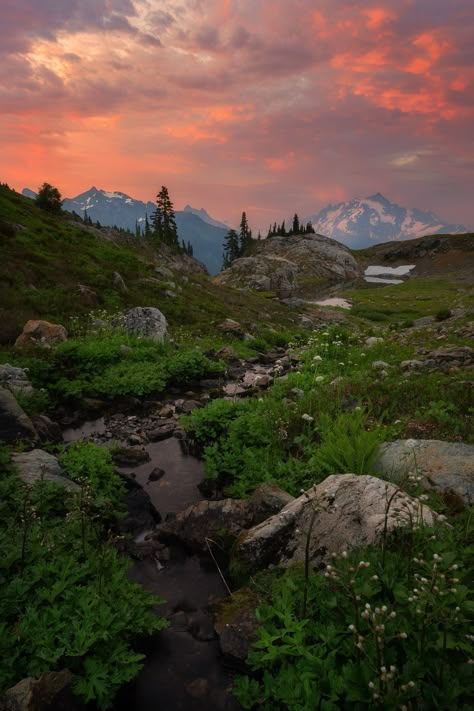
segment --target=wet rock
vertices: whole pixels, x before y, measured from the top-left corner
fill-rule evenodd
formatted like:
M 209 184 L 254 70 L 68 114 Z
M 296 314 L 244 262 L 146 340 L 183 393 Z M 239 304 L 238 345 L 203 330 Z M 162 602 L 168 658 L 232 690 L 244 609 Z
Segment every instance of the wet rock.
M 158 309 L 154 307 L 136 307 L 129 310 L 124 316 L 123 325 L 130 334 L 149 338 L 158 342 L 163 342 L 167 334 L 167 321 L 163 313 Z
M 70 684 L 73 678 L 72 673 L 67 670 L 63 670 L 58 672 L 45 672 L 37 679 L 29 677 L 19 682 L 13 687 L 6 692 L 6 698 L 17 706 L 12 706 L 19 711 L 43 711 L 48 708 L 58 694 Z
M 193 400 L 186 400 L 183 404 L 181 411 L 185 414 L 189 414 L 194 410 L 197 408 L 201 407 L 201 403 L 199 401 Z
M 15 395 L 31 395 L 34 390 L 27 374 L 27 369 L 12 366 L 8 364 L 0 365 L 0 387 L 3 387 L 9 390 Z
M 189 615 L 188 628 L 189 633 L 193 636 L 193 638 L 199 641 L 212 641 L 215 637 L 214 624 L 212 615 L 208 612 L 201 610 Z
M 41 414 L 37 415 L 32 415 L 31 420 L 41 442 L 51 442 L 58 443 L 63 441 L 62 433 L 59 424 L 51 420 L 48 416 Z
M 159 467 L 155 467 L 151 472 L 148 477 L 148 481 L 150 482 L 154 482 L 159 480 L 165 475 L 165 471 Z
M 150 455 L 145 449 L 134 447 L 120 447 L 113 450 L 112 455 L 112 459 L 117 466 L 133 466 L 141 464 L 150 460 Z
M 396 480 L 404 477 L 411 473 L 423 476 L 422 482 L 425 488 L 434 490 L 442 494 L 455 494 L 467 505 L 472 505 L 474 501 L 474 445 L 462 443 L 454 443 L 435 440 L 399 440 L 381 445 L 376 470 L 388 478 Z
M 206 698 L 209 694 L 210 688 L 209 682 L 204 678 L 200 677 L 194 679 L 186 684 L 185 688 L 187 692 L 192 698 L 202 700 Z
M 158 414 L 160 418 L 168 418 L 172 417 L 175 411 L 174 407 L 170 405 L 166 405 L 159 410 Z
M 243 588 L 221 602 L 216 608 L 215 630 L 219 638 L 220 647 L 224 656 L 236 661 L 244 662 L 248 655 L 251 645 L 257 640 L 259 624 L 256 617 L 256 609 L 260 602 L 256 594 L 248 588 Z
M 53 482 L 62 486 L 68 490 L 73 492 L 81 490 L 78 484 L 65 477 L 62 469 L 57 458 L 45 451 L 40 449 L 35 449 L 28 452 L 18 453 L 12 454 L 12 460 L 22 481 L 28 484 L 32 484 L 41 480 Z
M 161 516 L 152 503 L 149 496 L 141 487 L 137 487 L 127 493 L 125 500 L 125 505 L 127 513 L 126 519 L 120 523 L 120 530 L 135 535 L 140 532 L 154 528 L 161 520 Z
M 61 325 L 52 323 L 42 320 L 29 320 L 25 325 L 22 332 L 15 342 L 15 348 L 19 348 L 38 347 L 48 349 L 53 344 L 59 343 L 67 340 L 67 330 Z
M 7 442 L 13 442 L 17 440 L 26 440 L 32 442 L 37 441 L 38 437 L 37 433 L 32 422 L 21 407 L 17 402 L 15 397 L 9 390 L 0 387 L 0 440 Z
M 152 442 L 156 442 L 161 441 L 173 436 L 177 427 L 176 422 L 167 422 L 160 426 L 149 431 L 148 432 L 148 439 Z
M 241 534 L 234 549 L 236 562 L 252 570 L 260 569 L 271 564 L 287 564 L 304 561 L 308 533 L 315 509 L 316 513 L 309 541 L 309 556 L 312 566 L 321 566 L 333 552 L 339 553 L 346 549 L 373 544 L 382 534 L 386 519 L 388 531 L 406 522 L 409 515 L 413 521 L 422 520 L 429 526 L 439 520 L 436 514 L 416 500 L 401 492 L 391 483 L 366 475 L 341 474 L 333 475 L 287 505 L 277 514 L 267 519 L 259 525 Z M 386 513 L 387 501 L 394 494 L 391 509 Z
M 136 434 L 130 434 L 128 438 L 128 443 L 133 446 L 142 445 L 146 442 L 146 438 L 143 436 Z

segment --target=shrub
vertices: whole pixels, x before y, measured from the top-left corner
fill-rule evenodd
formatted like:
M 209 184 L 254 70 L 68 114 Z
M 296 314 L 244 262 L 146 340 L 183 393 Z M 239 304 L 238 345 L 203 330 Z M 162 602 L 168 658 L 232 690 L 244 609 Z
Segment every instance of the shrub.
M 449 319 L 452 315 L 452 311 L 448 308 L 445 308 L 438 310 L 435 315 L 435 319 L 438 321 L 443 321 Z
M 96 445 L 91 442 L 80 441 L 69 446 L 63 454 L 60 460 L 67 476 L 77 483 L 87 482 L 91 488 L 97 504 L 102 508 L 111 507 L 116 508 L 121 504 L 125 491 L 125 485 L 121 477 L 116 473 L 111 454 L 107 449 Z

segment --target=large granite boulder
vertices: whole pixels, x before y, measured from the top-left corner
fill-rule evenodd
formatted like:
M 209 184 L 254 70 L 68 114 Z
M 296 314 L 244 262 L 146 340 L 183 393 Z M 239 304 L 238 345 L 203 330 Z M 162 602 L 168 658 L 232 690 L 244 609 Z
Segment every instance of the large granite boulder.
M 43 320 L 29 320 L 25 325 L 22 332 L 16 340 L 15 345 L 16 348 L 34 347 L 49 348 L 54 344 L 62 342 L 67 340 L 67 332 L 63 325 L 53 324 Z
M 289 297 L 297 288 L 299 283 L 313 277 L 335 283 L 350 282 L 362 276 L 362 272 L 356 260 L 349 249 L 336 241 L 320 235 L 308 234 L 284 237 L 274 237 L 260 241 L 253 246 L 255 254 L 250 257 L 235 260 L 229 268 L 216 277 L 216 282 L 247 289 L 278 291 L 281 297 Z
M 5 700 L 11 705 L 5 708 L 17 711 L 43 711 L 48 708 L 51 708 L 51 704 L 56 696 L 72 682 L 73 678 L 72 673 L 66 670 L 51 672 L 45 672 L 37 679 L 30 677 L 24 679 L 20 681 L 6 692 Z
M 380 449 L 378 461 L 375 466 L 376 470 L 388 478 L 396 480 L 406 477 L 410 473 L 417 474 L 422 477 L 422 483 L 425 488 L 434 490 L 442 494 L 454 494 L 458 497 L 467 505 L 472 505 L 474 501 L 474 445 L 457 442 L 453 443 L 435 440 L 420 440 L 408 439 L 383 444 Z
M 36 441 L 38 436 L 33 424 L 30 419 L 18 403 L 10 390 L 0 387 L 0 440 L 7 443 L 21 440 Z
M 12 460 L 22 481 L 28 484 L 33 484 L 38 481 L 49 481 L 60 485 L 69 491 L 79 491 L 80 487 L 74 482 L 63 475 L 63 471 L 56 457 L 41 449 L 35 449 L 29 452 L 18 453 L 12 454 Z
M 242 533 L 235 546 L 234 556 L 237 563 L 252 571 L 274 564 L 286 565 L 305 561 L 307 541 L 309 536 L 309 558 L 313 567 L 322 566 L 332 553 L 339 553 L 350 548 L 373 544 L 380 538 L 385 528 L 389 531 L 408 522 L 422 521 L 429 526 L 437 522 L 437 515 L 417 500 L 405 494 L 392 484 L 368 475 L 341 474 L 329 476 L 326 480 L 292 501 L 277 513 L 251 529 Z M 390 507 L 388 503 L 393 495 Z
M 12 366 L 8 364 L 2 364 L 0 367 L 0 386 L 8 389 L 15 395 L 25 395 L 30 396 L 33 392 L 33 387 L 28 377 L 26 369 Z
M 163 313 L 158 309 L 154 307 L 136 307 L 129 310 L 124 316 L 123 325 L 130 334 L 149 338 L 158 342 L 163 342 L 167 334 L 167 320 Z

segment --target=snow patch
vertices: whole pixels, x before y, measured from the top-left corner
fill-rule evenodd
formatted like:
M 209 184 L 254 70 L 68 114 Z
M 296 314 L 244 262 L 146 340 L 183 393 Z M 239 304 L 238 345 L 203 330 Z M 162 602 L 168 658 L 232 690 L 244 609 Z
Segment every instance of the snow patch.
M 397 267 L 379 266 L 375 265 L 371 265 L 366 268 L 364 272 L 366 276 L 389 275 L 398 276 L 402 276 L 406 275 L 415 268 L 416 265 L 402 265 Z

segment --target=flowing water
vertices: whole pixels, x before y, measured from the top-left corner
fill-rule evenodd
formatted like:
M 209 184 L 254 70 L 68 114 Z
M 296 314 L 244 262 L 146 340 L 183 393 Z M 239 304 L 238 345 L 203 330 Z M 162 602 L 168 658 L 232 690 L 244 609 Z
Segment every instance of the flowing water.
M 166 601 L 157 611 L 169 620 L 169 628 L 143 643 L 140 650 L 147 654 L 144 668 L 135 680 L 121 690 L 114 707 L 117 711 L 229 711 L 240 708 L 228 691 L 232 680 L 230 674 L 223 666 L 218 643 L 213 627 L 212 604 L 227 595 L 224 585 L 211 559 L 190 554 L 181 548 L 170 546 L 170 561 L 162 565 L 152 558 L 134 562 L 129 577 Z M 135 479 L 147 493 L 163 519 L 203 499 L 197 485 L 205 478 L 203 464 L 188 452 L 183 441 L 173 437 L 163 441 L 144 445 L 151 461 L 132 467 L 122 467 L 121 471 L 135 474 Z M 104 433 L 106 427 L 104 419 L 100 418 L 74 429 L 64 431 L 64 441 L 70 442 Z M 159 481 L 148 481 L 149 474 L 156 466 L 165 471 Z M 146 540 L 147 531 L 141 531 L 135 540 Z

